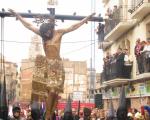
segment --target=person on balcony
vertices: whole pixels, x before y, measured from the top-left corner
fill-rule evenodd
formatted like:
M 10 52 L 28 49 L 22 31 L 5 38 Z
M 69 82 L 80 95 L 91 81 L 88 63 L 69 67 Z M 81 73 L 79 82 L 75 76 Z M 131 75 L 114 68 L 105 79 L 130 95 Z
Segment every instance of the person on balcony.
M 110 74 L 111 70 L 110 72 L 110 58 L 111 56 L 109 52 L 108 51 L 104 62 L 105 69 L 105 73 L 106 77 L 105 75 L 106 81 L 109 80 L 110 80 L 111 77 L 110 76 L 111 72 Z
M 148 40 L 147 43 L 147 61 L 146 59 L 147 64 L 148 72 L 150 72 L 150 40 Z
M 145 42 L 147 41 L 143 41 L 143 46 L 144 46 L 142 51 L 141 52 L 143 60 L 144 66 L 144 72 L 150 72 L 150 67 L 149 63 L 150 59 L 150 41 Z
M 97 32 L 98 38 L 98 42 L 103 42 L 104 40 L 104 24 L 100 23 L 99 22 L 97 29 L 96 34 Z
M 107 59 L 105 58 L 103 58 L 104 65 L 103 66 L 103 67 L 102 80 L 105 81 L 107 80 L 107 76 L 106 71 L 107 70 L 106 67 L 107 63 Z
M 124 55 L 125 55 L 122 50 L 121 48 L 118 48 L 116 60 L 117 73 L 117 77 L 120 78 L 124 77 L 123 76 L 123 72 L 124 62 Z
M 127 78 L 131 78 L 131 73 L 133 61 L 132 56 L 130 54 L 128 49 L 123 50 L 125 51 L 124 62 L 124 70 L 123 74 L 124 72 L 124 77 Z
M 111 25 L 112 17 L 112 10 L 109 8 L 108 8 L 105 15 L 104 20 L 105 21 L 104 34 L 107 35 L 112 29 Z
M 117 6 L 118 5 L 114 5 L 113 11 L 112 14 L 112 23 L 113 21 L 112 25 L 113 23 L 113 28 L 119 23 L 120 17 L 119 19 L 120 14 L 119 16 L 119 10 Z
M 143 59 L 142 58 L 141 51 L 143 50 L 143 46 L 139 37 L 136 42 L 136 45 L 134 49 L 135 54 L 138 66 L 138 68 L 139 74 L 144 73 Z
M 110 72 L 111 70 L 111 79 L 115 79 L 116 77 L 117 72 L 116 65 L 116 56 L 117 58 L 116 53 L 114 53 L 111 58 L 111 64 L 110 62 L 111 66 L 110 70 L 111 68 Z
M 112 19 L 112 10 L 109 8 L 108 8 L 105 15 L 106 17 L 107 15 L 108 19 Z

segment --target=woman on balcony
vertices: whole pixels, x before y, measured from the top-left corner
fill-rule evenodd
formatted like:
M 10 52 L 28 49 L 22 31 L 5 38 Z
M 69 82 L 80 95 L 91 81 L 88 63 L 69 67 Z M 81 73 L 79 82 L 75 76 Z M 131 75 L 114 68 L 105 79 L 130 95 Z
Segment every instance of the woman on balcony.
M 141 54 L 142 49 L 143 51 L 143 46 L 139 37 L 136 42 L 136 45 L 134 51 L 135 49 L 135 54 L 138 66 L 138 68 L 139 74 L 145 73 L 144 72 L 144 67 L 142 63 L 143 63 L 142 55 Z

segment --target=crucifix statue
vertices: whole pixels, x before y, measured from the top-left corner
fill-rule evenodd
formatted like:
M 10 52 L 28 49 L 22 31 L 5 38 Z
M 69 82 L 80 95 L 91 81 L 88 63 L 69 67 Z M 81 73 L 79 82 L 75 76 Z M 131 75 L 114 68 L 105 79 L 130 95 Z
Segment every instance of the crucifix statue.
M 40 28 L 35 27 L 35 26 L 27 21 L 22 16 L 11 9 L 9 9 L 9 12 L 13 15 L 28 29 L 40 36 L 41 36 L 43 44 L 43 48 L 45 53 L 45 56 L 37 56 L 36 60 L 35 61 L 35 66 L 36 70 L 34 74 L 34 79 L 37 80 L 43 76 L 44 76 L 43 82 L 47 85 L 45 86 L 47 87 L 43 88 L 46 92 L 47 93 L 46 98 L 46 115 L 45 120 L 52 120 L 52 115 L 57 105 L 58 99 L 58 95 L 63 92 L 63 89 L 65 77 L 65 73 L 61 57 L 60 56 L 60 50 L 62 38 L 65 34 L 73 31 L 77 29 L 85 23 L 86 23 L 96 14 L 94 13 L 84 18 L 80 21 L 70 26 L 71 27 L 55 30 L 55 20 L 52 16 L 52 18 L 49 18 L 40 25 Z M 39 71 L 40 69 L 41 71 L 40 73 Z M 42 74 L 40 77 L 41 72 Z

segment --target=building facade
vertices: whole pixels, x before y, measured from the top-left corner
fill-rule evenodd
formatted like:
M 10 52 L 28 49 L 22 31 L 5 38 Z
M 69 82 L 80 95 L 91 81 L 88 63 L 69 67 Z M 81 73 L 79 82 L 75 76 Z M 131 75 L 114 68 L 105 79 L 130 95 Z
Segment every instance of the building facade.
M 19 82 L 18 75 L 18 68 L 17 64 L 6 60 L 7 59 L 2 60 L 0 57 L 1 65 L 0 72 L 1 82 L 0 80 L 2 86 L 4 80 L 4 76 L 5 76 L 6 86 L 6 90 L 7 98 L 9 103 L 14 103 L 12 102 L 18 101 L 18 100 L 20 93 L 19 88 L 19 84 L 18 80 Z M 5 67 L 5 71 L 4 69 Z
M 120 89 L 122 85 L 125 85 L 128 104 L 131 108 L 135 106 L 139 110 L 141 105 L 141 101 L 145 104 L 147 104 L 147 99 L 144 98 L 149 98 L 150 94 L 149 90 L 150 86 L 149 82 L 150 78 L 149 70 L 145 70 L 145 66 L 147 57 L 145 57 L 146 51 L 141 50 L 140 55 L 140 60 L 142 60 L 143 61 L 138 61 L 138 55 L 136 55 L 136 47 L 135 47 L 138 40 L 139 40 L 141 44 L 143 49 L 145 48 L 143 47 L 149 44 L 150 31 L 149 33 L 150 15 L 149 16 L 150 5 L 150 1 L 148 0 L 102 0 L 103 3 L 105 8 L 105 17 L 104 34 L 104 38 L 102 42 L 99 42 L 99 48 L 104 50 L 104 63 L 100 88 L 103 95 L 104 107 L 104 109 L 107 109 L 109 105 L 109 99 L 113 97 L 113 102 L 116 109 L 117 109 L 118 105 L 118 100 L 120 93 Z M 125 71 L 125 61 L 124 57 L 122 63 L 118 62 L 119 57 L 116 58 L 117 55 L 120 55 L 120 50 L 122 50 L 122 52 L 125 56 L 127 50 L 131 59 L 130 60 L 130 70 Z M 118 67 L 122 68 L 122 74 L 123 76 L 119 76 L 120 73 L 118 72 L 119 68 Z M 140 66 L 141 68 L 143 64 L 143 71 L 141 71 Z M 128 73 L 129 76 L 125 76 L 123 75 Z M 137 63 L 140 62 L 140 64 Z
M 87 99 L 88 97 L 87 102 L 94 103 L 94 95 L 96 87 L 97 84 L 95 84 L 97 80 L 96 74 L 96 70 L 93 68 L 88 68 L 87 73 L 88 81 L 87 79 L 88 84 L 87 82 L 88 87 L 87 90 L 88 92 Z
M 63 61 L 65 72 L 65 78 L 64 89 L 64 93 L 60 96 L 63 98 L 61 99 L 66 101 L 68 97 L 68 95 L 71 95 L 73 101 L 78 101 L 80 100 L 82 102 L 86 102 L 87 100 L 87 94 L 88 96 L 87 88 L 88 90 L 87 81 L 87 65 L 86 61 L 72 61 L 65 59 Z
M 27 59 L 23 59 L 21 62 L 20 77 L 21 81 L 20 82 L 21 87 L 20 92 L 20 101 L 26 103 L 30 103 L 31 99 L 32 87 L 32 77 L 35 64 L 34 61 L 37 55 L 42 55 L 43 53 L 42 49 L 41 38 L 36 35 L 34 35 L 31 39 L 31 43 L 29 49 L 29 57 Z
M 32 85 L 32 77 L 34 66 L 34 61 L 30 59 L 23 59 L 21 64 L 20 75 L 20 80 L 21 78 L 20 83 L 20 100 L 21 102 L 25 102 L 29 103 L 31 100 Z

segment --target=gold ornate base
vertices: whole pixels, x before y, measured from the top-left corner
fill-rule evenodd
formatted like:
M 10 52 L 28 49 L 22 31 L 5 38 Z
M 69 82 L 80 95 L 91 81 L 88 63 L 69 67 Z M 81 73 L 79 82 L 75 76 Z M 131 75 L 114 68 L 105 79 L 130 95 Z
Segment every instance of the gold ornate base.
M 56 108 L 58 101 L 58 97 L 59 93 L 62 93 L 63 91 L 64 82 L 65 78 L 65 74 L 63 66 L 62 61 L 57 59 L 50 59 L 50 60 L 45 57 L 41 55 L 38 55 L 36 58 L 35 62 L 35 66 L 32 83 L 32 100 L 40 101 L 41 100 L 46 102 L 46 120 L 52 119 L 51 118 Z

